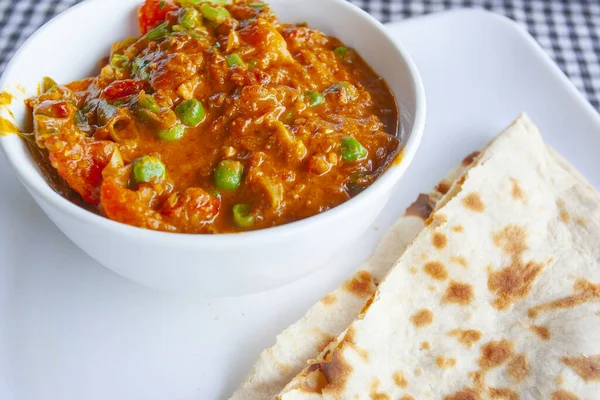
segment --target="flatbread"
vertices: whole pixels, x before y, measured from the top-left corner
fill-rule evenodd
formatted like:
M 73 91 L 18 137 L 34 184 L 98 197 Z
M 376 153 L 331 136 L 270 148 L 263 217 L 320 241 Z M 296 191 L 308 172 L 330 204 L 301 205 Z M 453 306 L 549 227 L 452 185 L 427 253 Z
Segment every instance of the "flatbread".
M 364 312 L 276 397 L 282 400 L 309 399 L 442 399 L 446 400 L 515 399 L 587 400 L 600 399 L 600 197 L 572 166 L 546 147 L 536 127 L 523 115 L 482 151 L 470 169 L 449 188 L 439 201 L 444 204 L 431 216 L 429 225 L 413 241 L 381 284 Z
M 444 196 L 455 181 L 460 178 L 475 159 L 478 151 L 468 156 L 457 166 L 427 195 L 421 194 L 405 213 L 388 231 L 370 259 L 336 290 L 328 294 L 310 309 L 303 317 L 288 328 L 277 337 L 275 345 L 263 351 L 243 382 L 230 399 L 235 400 L 258 400 L 271 399 L 279 393 L 290 380 L 305 368 L 309 360 L 313 359 L 332 341 L 359 315 L 367 300 L 371 298 L 378 284 L 386 275 L 408 245 L 422 229 L 436 202 Z

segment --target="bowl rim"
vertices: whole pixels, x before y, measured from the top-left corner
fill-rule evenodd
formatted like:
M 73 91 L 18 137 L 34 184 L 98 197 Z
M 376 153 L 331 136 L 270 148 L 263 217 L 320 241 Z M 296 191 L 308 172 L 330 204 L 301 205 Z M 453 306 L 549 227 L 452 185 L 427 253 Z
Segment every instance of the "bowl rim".
M 102 228 L 106 230 L 136 238 L 151 243 L 163 244 L 166 240 L 171 245 L 185 247 L 199 244 L 199 240 L 210 246 L 227 247 L 232 240 L 243 239 L 246 245 L 262 241 L 267 238 L 287 236 L 291 236 L 300 232 L 312 230 L 325 220 L 340 216 L 353 208 L 359 209 L 371 198 L 388 189 L 398 181 L 412 162 L 420 144 L 424 130 L 426 110 L 425 92 L 421 77 L 415 63 L 402 45 L 395 40 L 383 25 L 371 15 L 357 6 L 344 0 L 320 0 L 327 1 L 356 14 L 371 26 L 380 35 L 385 38 L 400 56 L 406 65 L 415 99 L 415 107 L 413 128 L 405 133 L 408 137 L 405 146 L 401 149 L 402 159 L 400 163 L 390 165 L 378 179 L 359 194 L 339 205 L 316 215 L 281 225 L 252 231 L 231 233 L 201 234 L 159 231 L 134 226 L 119 222 L 89 211 L 73 203 L 55 191 L 48 185 L 41 186 L 34 183 L 32 175 L 22 169 L 18 157 L 9 148 L 10 136 L 0 136 L 0 147 L 22 183 L 36 197 L 41 198 L 63 213 L 73 218 Z M 32 40 L 41 35 L 50 27 L 60 22 L 79 9 L 104 0 L 88 0 L 70 7 L 52 18 L 35 31 L 20 47 L 12 57 L 0 78 L 0 90 L 4 90 L 9 76 L 21 54 Z

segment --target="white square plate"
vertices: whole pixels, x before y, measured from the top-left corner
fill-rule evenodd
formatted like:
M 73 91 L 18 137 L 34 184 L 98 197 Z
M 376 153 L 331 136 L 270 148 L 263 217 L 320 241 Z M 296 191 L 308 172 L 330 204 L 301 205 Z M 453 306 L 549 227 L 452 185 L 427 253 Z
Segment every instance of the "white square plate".
M 179 298 L 155 292 L 130 283 L 101 267 L 71 243 L 55 228 L 7 169 L 6 162 L 0 158 L 0 334 L 0 398 L 10 400 L 94 400 L 119 399 L 169 400 L 226 398 L 239 383 L 262 349 L 272 344 L 275 336 L 367 258 L 377 241 L 419 192 L 426 192 L 462 158 L 485 143 L 524 110 L 538 124 L 547 142 L 576 166 L 596 188 L 600 188 L 600 117 L 525 31 L 509 20 L 481 11 L 459 11 L 424 17 L 389 26 L 390 31 L 408 48 L 421 71 L 427 93 L 428 113 L 426 130 L 420 150 L 389 206 L 361 241 L 314 275 L 281 289 L 257 295 L 228 299 Z

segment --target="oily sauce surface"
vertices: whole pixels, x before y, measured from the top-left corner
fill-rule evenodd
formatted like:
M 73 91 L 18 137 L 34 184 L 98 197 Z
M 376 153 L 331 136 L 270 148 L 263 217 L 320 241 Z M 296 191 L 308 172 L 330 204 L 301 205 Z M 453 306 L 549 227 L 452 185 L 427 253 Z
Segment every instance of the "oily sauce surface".
M 218 233 L 266 228 L 305 218 L 339 205 L 366 188 L 387 168 L 401 148 L 397 134 L 398 116 L 396 102 L 385 82 L 353 51 L 337 40 L 307 26 L 282 24 L 267 5 L 253 1 L 237 0 L 225 5 L 147 0 L 139 10 L 141 37 L 117 42 L 98 76 L 60 86 L 47 79 L 42 85 L 40 96 L 27 101 L 34 114 L 34 132 L 37 146 L 47 153 L 47 161 L 83 200 L 111 219 L 136 226 L 173 232 Z M 183 113 L 180 103 L 201 105 L 203 113 Z

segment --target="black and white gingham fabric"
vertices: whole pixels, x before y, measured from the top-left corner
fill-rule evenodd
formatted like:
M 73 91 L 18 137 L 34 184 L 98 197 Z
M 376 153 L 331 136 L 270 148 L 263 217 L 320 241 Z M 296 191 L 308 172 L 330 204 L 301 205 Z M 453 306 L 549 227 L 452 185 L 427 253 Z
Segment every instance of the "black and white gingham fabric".
M 396 21 L 411 17 L 454 8 L 474 7 L 483 8 L 502 14 L 525 26 L 574 83 L 586 96 L 592 105 L 599 111 L 600 104 L 600 0 L 350 0 L 383 22 Z M 81 0 L 0 0 L 0 74 L 16 49 L 42 24 L 58 13 L 79 2 Z

